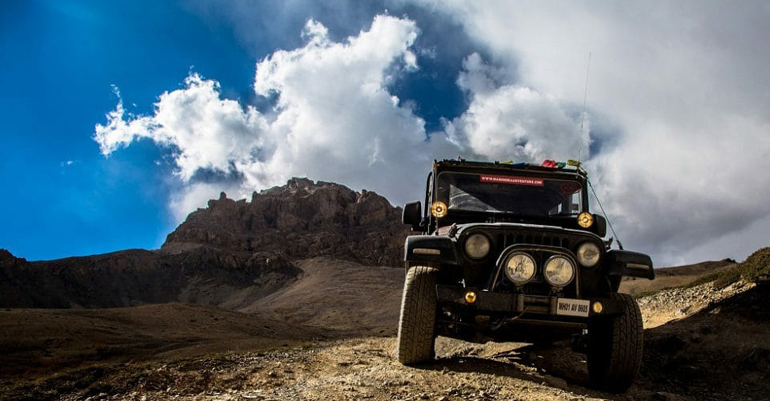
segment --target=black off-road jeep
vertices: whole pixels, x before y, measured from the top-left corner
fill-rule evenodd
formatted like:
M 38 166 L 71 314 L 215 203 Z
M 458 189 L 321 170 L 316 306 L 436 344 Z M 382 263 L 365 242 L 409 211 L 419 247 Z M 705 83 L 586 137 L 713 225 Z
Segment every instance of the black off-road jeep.
M 407 365 L 433 359 L 435 338 L 439 335 L 477 342 L 490 340 L 546 343 L 571 338 L 576 349 L 586 353 L 591 382 L 596 386 L 611 391 L 624 391 L 630 386 L 638 371 L 642 359 L 643 331 L 640 310 L 632 296 L 617 293 L 623 276 L 654 278 L 652 260 L 648 255 L 622 250 L 611 250 L 606 239 L 606 219 L 589 211 L 587 174 L 575 163 L 557 163 L 548 161 L 542 165 L 473 162 L 461 160 L 436 161 L 427 179 L 424 212 L 419 201 L 405 204 L 402 221 L 423 234 L 409 236 L 405 243 L 405 262 L 407 270 L 398 331 L 398 360 Z

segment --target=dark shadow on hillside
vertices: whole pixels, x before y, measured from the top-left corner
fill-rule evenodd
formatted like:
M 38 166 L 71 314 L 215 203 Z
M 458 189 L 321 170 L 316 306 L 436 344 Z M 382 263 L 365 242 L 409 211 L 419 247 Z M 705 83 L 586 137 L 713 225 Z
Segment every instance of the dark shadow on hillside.
M 642 383 L 659 387 L 671 392 L 682 394 L 695 394 L 697 399 L 765 399 L 770 392 L 770 314 L 767 308 L 770 303 L 770 288 L 766 286 L 757 286 L 718 303 L 713 304 L 696 314 L 646 331 L 644 364 L 642 372 Z

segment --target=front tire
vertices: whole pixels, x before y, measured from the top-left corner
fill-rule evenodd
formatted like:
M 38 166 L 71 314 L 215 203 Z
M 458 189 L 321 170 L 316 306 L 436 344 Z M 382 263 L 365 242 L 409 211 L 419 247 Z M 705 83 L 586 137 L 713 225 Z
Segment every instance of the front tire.
M 435 337 L 435 325 L 437 304 L 436 299 L 436 286 L 438 271 L 437 269 L 424 266 L 415 266 L 408 269 L 405 282 L 401 308 L 398 332 L 398 339 L 397 358 L 400 363 L 407 365 L 433 360 Z
M 643 323 L 640 310 L 634 298 L 627 294 L 620 294 L 614 293 L 609 296 L 623 304 L 623 315 L 610 319 L 598 319 L 589 326 L 590 341 L 587 358 L 590 380 L 593 386 L 611 392 L 624 392 L 631 386 L 639 370 L 642 361 L 643 343 Z

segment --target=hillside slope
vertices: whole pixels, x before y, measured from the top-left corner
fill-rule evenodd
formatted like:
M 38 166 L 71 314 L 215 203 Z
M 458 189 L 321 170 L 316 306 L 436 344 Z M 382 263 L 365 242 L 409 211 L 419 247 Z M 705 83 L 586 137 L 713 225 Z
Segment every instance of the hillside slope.
M 619 290 L 621 292 L 636 295 L 647 293 L 653 293 L 665 289 L 684 286 L 703 276 L 714 274 L 731 268 L 735 266 L 736 262 L 730 259 L 726 259 L 719 261 L 709 261 L 688 265 L 659 268 L 655 268 L 655 280 L 650 280 L 631 277 L 624 277 Z
M 259 252 L 253 253 L 233 252 L 205 247 L 200 247 L 178 254 L 170 254 L 140 250 L 123 251 L 109 254 L 41 262 L 30 262 L 14 257 L 6 251 L 0 252 L 0 307 L 15 308 L 109 308 L 173 302 L 186 302 L 237 308 L 253 302 L 294 281 L 301 271 L 283 255 Z
M 313 327 L 344 331 L 352 331 L 357 335 L 367 334 L 376 335 L 395 335 L 405 274 L 403 269 L 364 266 L 353 263 L 325 258 L 315 258 L 297 262 L 297 266 L 302 270 L 302 279 L 295 282 L 240 311 L 283 320 L 290 323 Z

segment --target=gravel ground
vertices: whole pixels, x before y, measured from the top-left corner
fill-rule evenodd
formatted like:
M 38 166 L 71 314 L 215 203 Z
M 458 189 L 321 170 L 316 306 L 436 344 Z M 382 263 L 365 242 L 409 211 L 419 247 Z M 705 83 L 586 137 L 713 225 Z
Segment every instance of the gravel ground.
M 435 362 L 416 367 L 406 367 L 394 361 L 395 337 L 362 337 L 322 341 L 312 340 L 273 345 L 257 351 L 246 351 L 162 360 L 107 362 L 64 370 L 43 376 L 0 382 L 0 399 L 21 400 L 281 400 L 294 399 L 321 400 L 602 400 L 762 400 L 770 391 L 770 319 L 763 306 L 770 304 L 767 288 L 744 282 L 717 291 L 709 284 L 687 289 L 671 289 L 639 300 L 646 324 L 644 364 L 636 382 L 626 394 L 610 394 L 588 389 L 585 357 L 560 344 L 545 348 L 519 343 L 489 343 L 480 345 L 438 338 Z

